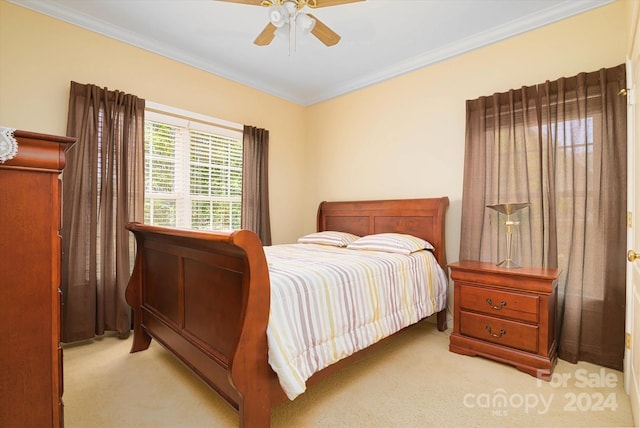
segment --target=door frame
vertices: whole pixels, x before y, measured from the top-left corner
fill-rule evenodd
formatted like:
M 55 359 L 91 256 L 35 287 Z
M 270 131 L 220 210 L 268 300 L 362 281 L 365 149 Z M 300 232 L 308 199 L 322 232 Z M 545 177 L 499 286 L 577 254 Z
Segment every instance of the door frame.
M 631 17 L 626 66 L 627 82 L 627 150 L 627 249 L 639 250 L 640 240 L 640 187 L 636 184 L 640 178 L 640 150 L 638 146 L 640 139 L 640 109 L 636 108 L 640 103 L 640 91 L 636 90 L 635 81 L 640 81 L 640 47 L 640 2 L 633 2 L 633 9 Z M 637 326 L 637 319 L 640 319 L 640 261 L 626 263 L 626 295 L 625 328 L 624 379 L 624 389 L 630 398 L 634 424 L 640 427 L 640 330 Z

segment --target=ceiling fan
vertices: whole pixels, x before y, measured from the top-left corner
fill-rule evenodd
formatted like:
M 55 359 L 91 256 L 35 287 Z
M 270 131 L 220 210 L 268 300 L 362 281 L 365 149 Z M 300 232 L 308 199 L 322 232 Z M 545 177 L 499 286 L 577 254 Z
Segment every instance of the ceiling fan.
M 323 43 L 327 46 L 332 46 L 336 44 L 340 41 L 340 36 L 331 29 L 312 14 L 301 12 L 303 8 L 308 7 L 313 9 L 363 1 L 366 0 L 218 0 L 227 2 L 268 7 L 270 21 L 254 41 L 254 45 L 265 46 L 270 44 L 276 36 L 276 31 L 281 28 L 288 27 L 290 40 L 295 38 L 295 27 L 300 27 L 303 33 L 311 33 Z

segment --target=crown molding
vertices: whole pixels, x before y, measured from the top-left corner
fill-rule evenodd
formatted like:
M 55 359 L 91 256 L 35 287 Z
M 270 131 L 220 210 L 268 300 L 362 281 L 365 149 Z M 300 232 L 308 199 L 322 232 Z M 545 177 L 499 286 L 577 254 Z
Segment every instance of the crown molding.
M 331 90 L 306 98 L 305 105 L 311 105 L 324 101 L 380 83 L 437 63 L 444 61 L 469 52 L 554 23 L 590 10 L 595 9 L 614 2 L 618 0 L 599 0 L 577 1 L 568 0 L 560 6 L 551 7 L 539 13 L 531 15 L 526 18 L 516 20 L 504 25 L 461 40 L 439 49 L 435 49 L 361 78 L 352 80 Z

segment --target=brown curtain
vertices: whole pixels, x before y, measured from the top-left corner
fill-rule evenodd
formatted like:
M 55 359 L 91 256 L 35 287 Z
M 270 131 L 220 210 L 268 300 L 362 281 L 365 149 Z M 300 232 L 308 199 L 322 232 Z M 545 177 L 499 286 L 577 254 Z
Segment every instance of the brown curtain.
M 521 264 L 562 268 L 559 283 L 559 356 L 570 362 L 585 361 L 620 370 L 623 366 L 625 299 L 626 193 L 626 98 L 618 93 L 625 88 L 625 69 L 623 65 L 593 72 L 467 101 L 466 141 L 460 258 L 496 262 L 505 259 L 505 233 L 497 213 L 485 207 L 497 203 L 530 202 L 531 206 L 516 214 L 521 223 L 513 235 L 512 257 Z
M 67 164 L 63 176 L 63 214 L 62 237 L 63 246 L 62 281 L 63 303 L 62 342 L 71 342 L 90 338 L 108 331 L 116 331 L 120 337 L 127 337 L 130 331 L 131 313 L 124 296 L 132 265 L 133 245 L 125 225 L 129 220 L 143 220 L 144 100 L 118 91 L 112 91 L 89 84 L 85 85 L 71 82 L 67 130 L 67 135 L 77 137 L 77 142 L 66 151 Z
M 263 245 L 271 245 L 271 237 L 268 188 L 268 155 L 269 131 L 245 125 L 243 129 L 243 168 L 242 191 L 242 204 L 241 227 L 255 232 L 261 240 Z

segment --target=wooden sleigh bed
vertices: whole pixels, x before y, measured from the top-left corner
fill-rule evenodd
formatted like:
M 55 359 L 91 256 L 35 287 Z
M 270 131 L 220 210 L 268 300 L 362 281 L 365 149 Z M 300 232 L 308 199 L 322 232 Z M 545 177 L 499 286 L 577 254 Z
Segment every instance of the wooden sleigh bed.
M 126 291 L 126 299 L 134 312 L 134 335 L 131 353 L 148 349 L 152 337 L 174 354 L 233 407 L 238 411 L 241 428 L 270 427 L 271 408 L 288 399 L 268 361 L 267 327 L 270 311 L 270 277 L 264 249 L 257 235 L 250 231 L 242 230 L 227 233 L 190 231 L 131 223 L 126 226 L 135 235 L 137 246 L 135 266 Z M 342 231 L 361 236 L 389 232 L 408 234 L 427 240 L 435 247 L 433 251 L 439 265 L 446 271 L 444 227 L 448 197 L 441 198 L 338 202 L 322 202 L 318 208 L 317 231 Z M 383 341 L 359 351 L 316 373 L 306 381 L 307 387 L 356 359 Z M 446 306 L 436 314 L 439 331 L 446 330 Z

